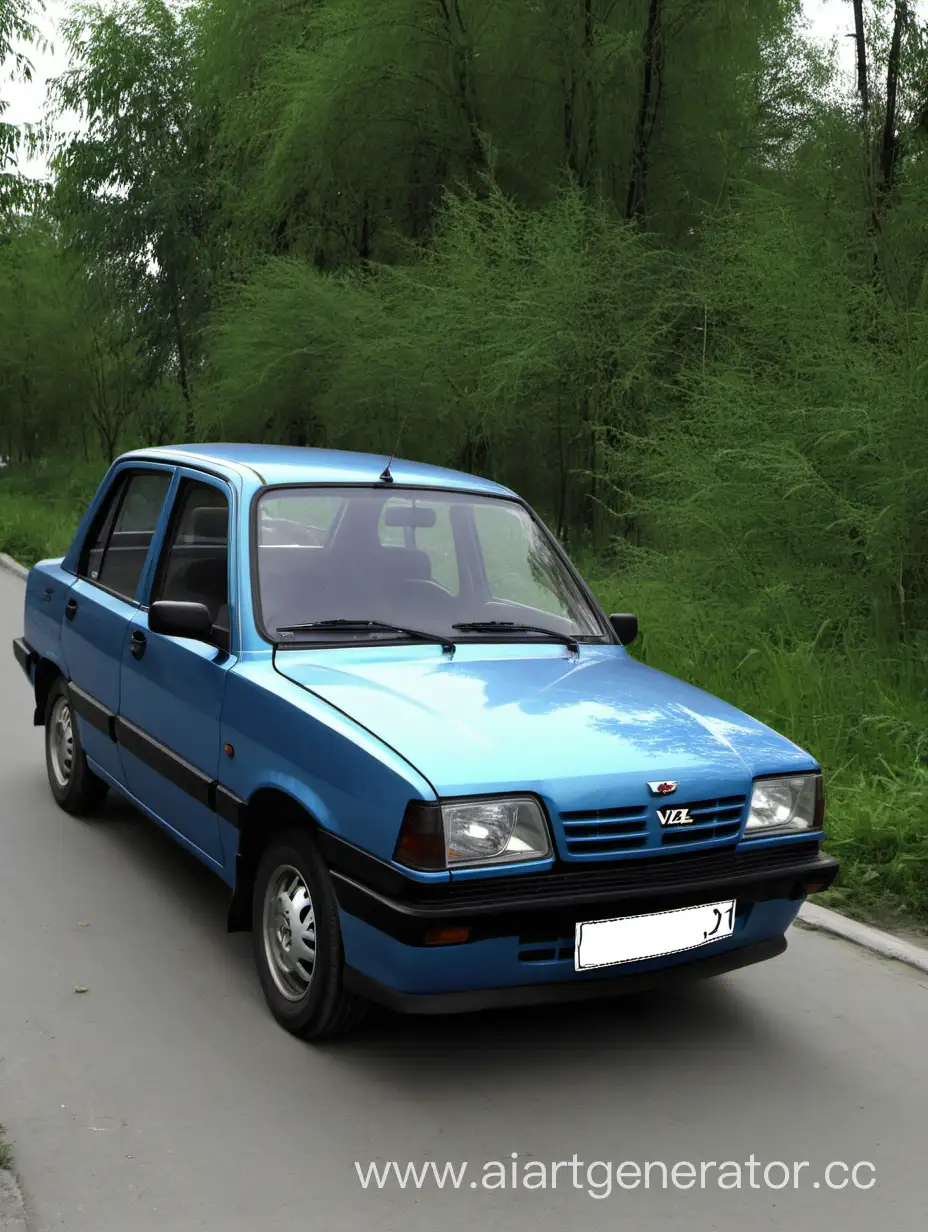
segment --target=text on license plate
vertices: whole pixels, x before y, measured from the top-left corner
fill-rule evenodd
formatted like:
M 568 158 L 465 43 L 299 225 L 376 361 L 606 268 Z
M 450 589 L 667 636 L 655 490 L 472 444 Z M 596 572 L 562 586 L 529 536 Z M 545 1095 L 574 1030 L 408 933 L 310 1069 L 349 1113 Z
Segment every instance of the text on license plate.
M 578 923 L 576 927 L 575 969 L 580 970 L 649 959 L 696 948 L 732 935 L 737 905 L 733 899 L 720 902 L 687 908 L 623 918 Z

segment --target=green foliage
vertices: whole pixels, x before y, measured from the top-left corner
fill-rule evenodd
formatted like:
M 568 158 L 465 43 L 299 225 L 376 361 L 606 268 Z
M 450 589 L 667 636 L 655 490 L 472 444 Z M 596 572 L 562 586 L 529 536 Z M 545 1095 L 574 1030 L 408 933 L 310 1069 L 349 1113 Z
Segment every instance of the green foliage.
M 37 44 L 40 51 L 45 47 L 31 18 L 32 5 L 28 0 L 0 0 L 0 84 L 4 80 L 31 80 L 33 66 L 24 48 Z M 22 135 L 18 128 L 2 119 L 9 105 L 0 92 L 0 217 L 14 208 L 28 195 L 21 176 L 9 169 L 14 160 L 21 143 Z
M 0 469 L 0 550 L 28 567 L 41 559 L 62 555 L 71 541 L 81 517 L 89 504 L 102 476 L 100 462 L 85 463 L 45 458 L 28 466 L 11 466 Z
M 573 185 L 539 210 L 526 211 L 489 181 L 476 191 L 447 195 L 427 257 L 358 274 L 322 275 L 305 262 L 282 257 L 265 262 L 220 313 L 212 349 L 214 429 L 226 435 L 257 429 L 258 435 L 350 447 L 363 438 L 373 450 L 409 449 L 437 463 L 482 466 L 518 485 L 524 480 L 565 531 L 583 515 L 568 506 L 577 484 L 571 470 L 595 458 L 599 426 L 605 422 L 644 431 L 649 394 L 666 373 L 657 374 L 681 296 L 672 262 L 649 238 Z
M 196 359 L 196 327 L 203 308 L 207 278 L 202 235 L 205 227 L 200 133 L 190 94 L 195 22 L 191 9 L 161 0 L 123 0 L 115 5 L 78 5 L 62 26 L 73 66 L 51 85 L 51 99 L 57 116 L 76 111 L 84 119 L 84 130 L 59 142 L 52 161 L 55 177 L 55 214 L 68 240 L 82 251 L 90 267 L 104 276 L 136 314 L 135 336 L 151 373 L 173 370 L 190 409 L 193 365 Z M 186 433 L 193 433 L 192 408 L 187 411 Z
M 31 459 L 75 436 L 71 409 L 82 388 L 79 353 L 75 340 L 75 321 L 80 314 L 67 263 L 46 226 L 19 217 L 0 227 L 0 349 L 0 454 L 16 459 Z

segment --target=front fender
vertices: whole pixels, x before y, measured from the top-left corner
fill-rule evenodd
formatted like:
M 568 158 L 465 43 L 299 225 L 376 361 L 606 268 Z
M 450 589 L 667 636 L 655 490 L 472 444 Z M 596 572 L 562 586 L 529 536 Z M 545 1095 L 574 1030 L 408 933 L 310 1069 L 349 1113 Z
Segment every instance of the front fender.
M 435 800 L 436 794 L 429 780 L 389 745 L 323 699 L 276 672 L 268 660 L 242 662 L 230 671 L 223 703 L 221 743 L 234 751 L 221 758 L 219 781 L 244 802 L 250 800 L 262 789 L 274 789 L 292 798 L 325 829 L 383 860 L 391 860 L 405 808 L 411 799 Z

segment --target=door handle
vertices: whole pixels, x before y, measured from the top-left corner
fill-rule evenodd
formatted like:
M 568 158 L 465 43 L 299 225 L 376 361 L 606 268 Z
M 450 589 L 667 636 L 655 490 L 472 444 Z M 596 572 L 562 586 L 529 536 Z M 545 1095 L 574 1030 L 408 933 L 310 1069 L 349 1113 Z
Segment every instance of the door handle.
M 130 647 L 133 657 L 138 660 L 142 658 L 146 650 L 147 640 L 144 633 L 138 630 L 134 630 L 131 635 L 130 642 Z
M 73 620 L 78 610 L 78 604 L 76 599 L 72 598 L 67 601 L 65 611 L 65 615 L 68 620 Z

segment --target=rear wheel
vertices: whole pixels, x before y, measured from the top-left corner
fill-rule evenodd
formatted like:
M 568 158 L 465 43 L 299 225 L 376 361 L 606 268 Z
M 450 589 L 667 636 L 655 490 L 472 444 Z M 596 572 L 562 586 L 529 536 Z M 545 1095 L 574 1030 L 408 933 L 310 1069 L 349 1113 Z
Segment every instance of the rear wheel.
M 278 1022 L 293 1034 L 308 1040 L 331 1037 L 347 1031 L 362 1019 L 368 1004 L 341 986 L 344 958 L 337 906 L 331 877 L 308 831 L 296 828 L 273 839 L 258 863 L 253 896 L 253 938 L 255 959 L 261 984 L 270 1008 Z
M 90 770 L 80 739 L 77 723 L 71 705 L 65 682 L 61 678 L 52 685 L 46 702 L 45 721 L 45 748 L 47 773 L 50 787 L 57 802 L 65 811 L 77 815 L 91 812 L 101 803 L 107 792 L 107 784 Z

